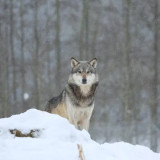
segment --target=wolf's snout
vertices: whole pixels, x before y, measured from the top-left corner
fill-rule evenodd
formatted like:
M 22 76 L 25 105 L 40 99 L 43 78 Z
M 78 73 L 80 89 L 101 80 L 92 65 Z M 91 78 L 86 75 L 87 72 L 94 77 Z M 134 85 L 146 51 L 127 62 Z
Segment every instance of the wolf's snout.
M 82 79 L 82 83 L 85 84 L 87 83 L 87 79 Z

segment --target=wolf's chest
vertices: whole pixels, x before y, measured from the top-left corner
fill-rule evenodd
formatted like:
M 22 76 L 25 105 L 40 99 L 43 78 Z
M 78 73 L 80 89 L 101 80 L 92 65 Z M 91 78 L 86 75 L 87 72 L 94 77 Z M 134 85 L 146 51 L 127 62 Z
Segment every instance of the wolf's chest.
M 66 104 L 68 112 L 68 114 L 72 115 L 75 119 L 77 117 L 78 119 L 90 117 L 91 114 L 93 110 L 94 106 L 94 104 L 93 104 L 90 106 L 84 104 L 83 106 L 79 106 L 73 105 L 73 104 L 70 99 L 69 97 L 67 98 L 66 99 Z

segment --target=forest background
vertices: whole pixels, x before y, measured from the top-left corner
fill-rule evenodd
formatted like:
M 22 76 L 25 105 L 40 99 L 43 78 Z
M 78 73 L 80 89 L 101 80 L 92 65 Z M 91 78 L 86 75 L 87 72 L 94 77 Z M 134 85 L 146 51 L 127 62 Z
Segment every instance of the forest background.
M 90 132 L 92 138 L 100 142 L 108 141 L 106 142 L 125 141 L 134 144 L 140 144 L 148 146 L 155 151 L 160 151 L 160 111 L 160 47 L 160 4 L 159 0 L 92 0 L 1 0 L 0 3 L 0 118 L 6 117 L 23 112 L 30 108 L 44 109 L 44 104 L 48 99 L 58 95 L 65 86 L 71 69 L 70 64 L 70 58 L 74 57 L 80 60 L 89 60 L 95 57 L 98 59 L 98 70 L 100 82 L 97 90 L 95 106 L 94 112 L 91 121 Z

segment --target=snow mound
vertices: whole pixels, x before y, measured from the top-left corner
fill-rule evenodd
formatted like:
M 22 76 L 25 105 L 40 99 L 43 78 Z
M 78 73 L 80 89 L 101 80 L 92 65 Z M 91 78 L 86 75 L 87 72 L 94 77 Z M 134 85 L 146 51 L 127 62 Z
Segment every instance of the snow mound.
M 81 133 L 79 130 L 75 129 L 75 127 L 68 122 L 68 120 L 57 115 L 50 114 L 46 112 L 37 110 L 35 109 L 30 109 L 24 113 L 17 115 L 12 116 L 9 118 L 5 118 L 0 120 L 0 139 L 3 138 L 13 138 L 14 136 L 7 133 L 8 129 L 16 129 L 20 130 L 24 134 L 29 132 L 30 130 L 34 130 L 39 129 L 41 132 L 38 138 L 51 139 L 56 141 L 58 140 L 64 142 L 77 142 L 75 141 L 86 142 L 91 141 L 90 136 L 84 129 Z
M 77 144 L 81 144 L 83 148 L 84 154 L 87 160 L 141 160 L 160 160 L 160 154 L 152 152 L 151 150 L 146 147 L 136 145 L 132 145 L 127 143 L 122 142 L 110 144 L 106 143 L 101 145 L 97 143 L 91 139 L 89 134 L 85 130 L 81 131 L 78 130 L 65 119 L 57 115 L 50 114 L 46 112 L 41 111 L 34 109 L 30 109 L 24 113 L 17 115 L 11 116 L 10 118 L 6 118 L 0 119 L 0 160 L 36 160 L 78 160 L 79 153 L 77 148 Z M 40 131 L 36 138 L 25 137 L 16 137 L 8 131 L 15 129 L 19 130 L 23 133 L 27 133 L 31 130 L 38 130 Z

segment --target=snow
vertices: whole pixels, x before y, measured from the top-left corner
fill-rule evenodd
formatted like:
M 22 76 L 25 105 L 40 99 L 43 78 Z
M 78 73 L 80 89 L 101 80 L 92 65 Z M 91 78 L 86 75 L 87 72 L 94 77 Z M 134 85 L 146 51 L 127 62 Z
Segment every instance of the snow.
M 29 98 L 29 94 L 28 93 L 24 93 L 23 98 L 25 99 L 23 100 L 28 100 Z
M 160 160 L 160 153 L 155 153 L 148 148 L 143 146 L 129 144 L 124 142 L 121 142 L 109 144 L 110 143 L 99 144 L 91 139 L 89 134 L 86 130 L 79 131 L 65 119 L 57 115 L 50 114 L 46 112 L 40 111 L 35 109 L 31 109 L 23 113 L 6 118 L 0 119 L 0 160 L 36 160 L 78 160 L 79 152 L 78 154 L 77 144 L 81 144 L 83 148 L 84 154 L 87 160 L 141 160 Z M 31 130 L 36 129 L 40 130 L 36 138 L 22 138 L 16 137 L 9 132 L 8 129 L 18 129 L 23 133 L 27 133 Z

